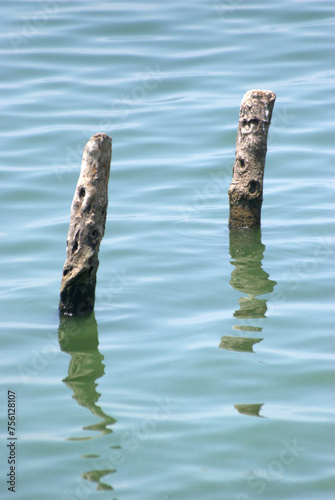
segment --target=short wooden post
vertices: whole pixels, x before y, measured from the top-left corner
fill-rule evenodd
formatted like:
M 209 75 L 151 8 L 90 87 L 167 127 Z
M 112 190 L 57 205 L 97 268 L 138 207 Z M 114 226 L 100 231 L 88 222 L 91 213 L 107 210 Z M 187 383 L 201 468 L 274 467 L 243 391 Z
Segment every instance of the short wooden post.
M 242 228 L 259 227 L 261 219 L 261 209 L 263 198 L 263 181 L 267 143 L 267 137 L 276 96 L 272 91 L 250 90 L 244 96 L 241 103 L 237 136 L 236 145 L 236 153 L 233 171 L 233 178 L 228 191 L 230 208 L 229 219 L 229 227 Z
M 110 172 L 111 152 L 111 139 L 107 134 L 100 133 L 92 136 L 84 148 L 80 174 L 73 200 L 71 210 L 71 217 L 67 240 L 67 257 L 64 265 L 60 293 L 59 312 L 69 316 L 90 314 L 94 310 L 96 279 L 96 275 L 99 263 L 98 256 L 100 244 L 104 234 L 108 202 L 108 184 Z

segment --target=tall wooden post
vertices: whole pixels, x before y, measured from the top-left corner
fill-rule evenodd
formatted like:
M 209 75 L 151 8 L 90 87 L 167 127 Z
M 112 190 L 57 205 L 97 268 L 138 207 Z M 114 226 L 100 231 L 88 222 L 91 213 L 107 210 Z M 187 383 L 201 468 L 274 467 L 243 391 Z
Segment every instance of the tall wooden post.
M 241 103 L 237 136 L 236 145 L 236 153 L 233 171 L 233 178 L 228 191 L 230 208 L 229 223 L 229 228 L 242 228 L 259 227 L 261 219 L 261 209 L 263 198 L 263 180 L 266 154 L 267 150 L 267 137 L 276 96 L 272 91 L 250 90 L 244 96 Z
M 98 256 L 100 244 L 104 234 L 108 202 L 108 184 L 110 172 L 111 152 L 111 139 L 108 135 L 101 133 L 92 136 L 84 149 L 80 174 L 72 203 L 70 224 L 67 239 L 67 257 L 64 265 L 60 293 L 59 312 L 71 316 L 90 314 L 94 310 L 96 279 L 96 275 L 99 263 Z

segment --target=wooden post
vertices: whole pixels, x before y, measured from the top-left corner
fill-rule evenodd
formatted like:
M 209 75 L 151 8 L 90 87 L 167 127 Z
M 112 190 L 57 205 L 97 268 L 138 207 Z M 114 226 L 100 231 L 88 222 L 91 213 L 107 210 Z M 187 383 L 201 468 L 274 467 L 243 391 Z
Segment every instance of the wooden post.
M 229 223 L 229 228 L 242 228 L 259 227 L 261 219 L 261 209 L 263 198 L 263 179 L 267 146 L 267 137 L 276 96 L 272 91 L 250 90 L 244 96 L 241 103 L 236 144 L 236 153 L 233 171 L 233 178 L 228 193 L 230 206 Z
M 99 263 L 98 256 L 100 244 L 104 234 L 108 202 L 108 184 L 110 171 L 111 153 L 111 139 L 107 134 L 100 133 L 92 136 L 84 148 L 80 174 L 73 200 L 71 210 L 71 217 L 67 240 L 67 257 L 64 265 L 60 293 L 59 312 L 69 316 L 90 314 L 94 310 L 96 279 L 96 275 Z

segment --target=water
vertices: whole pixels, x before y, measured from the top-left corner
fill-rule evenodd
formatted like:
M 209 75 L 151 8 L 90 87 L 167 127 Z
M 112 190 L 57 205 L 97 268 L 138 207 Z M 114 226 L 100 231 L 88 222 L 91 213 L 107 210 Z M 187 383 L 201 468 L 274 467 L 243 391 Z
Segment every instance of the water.
M 3 10 L 1 37 L 1 350 L 1 498 L 27 500 L 135 499 L 216 500 L 312 500 L 333 499 L 334 416 L 333 371 L 334 293 L 333 154 L 334 120 L 334 4 L 329 1 L 263 1 L 93 2 L 44 1 L 10 1 Z M 114 139 L 106 232 L 101 248 L 94 318 L 58 320 L 57 307 L 71 203 L 79 172 L 82 150 L 90 136 L 103 130 Z M 240 101 L 246 91 L 253 88 L 271 89 L 277 96 L 268 143 L 261 231 L 229 234 L 227 192 L 231 178 Z M 17 400 L 16 495 L 7 490 L 7 390 L 15 391 Z

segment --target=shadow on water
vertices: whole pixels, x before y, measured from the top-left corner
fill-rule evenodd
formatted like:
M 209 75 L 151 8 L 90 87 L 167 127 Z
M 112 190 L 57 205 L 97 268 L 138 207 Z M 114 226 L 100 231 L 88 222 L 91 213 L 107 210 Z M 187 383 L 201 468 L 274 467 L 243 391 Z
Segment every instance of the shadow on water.
M 68 374 L 62 381 L 73 391 L 73 397 L 79 405 L 89 410 L 95 416 L 103 420 L 93 425 L 83 427 L 83 431 L 95 431 L 100 434 L 81 437 L 71 437 L 67 439 L 70 441 L 85 441 L 109 434 L 113 432 L 108 426 L 115 424 L 116 420 L 112 417 L 103 412 L 100 406 L 96 405 L 101 395 L 96 391 L 97 385 L 96 380 L 104 375 L 103 355 L 99 351 L 97 323 L 93 312 L 89 317 L 82 317 L 76 318 L 64 316 L 60 316 L 60 323 L 58 331 L 59 344 L 62 351 L 68 353 L 71 357 L 69 365 Z M 111 486 L 101 482 L 101 478 L 117 471 L 114 469 L 105 469 L 103 470 L 93 470 L 83 473 L 82 477 L 87 480 L 97 483 L 97 490 L 113 490 Z M 82 455 L 83 458 L 96 458 L 100 456 L 96 455 L 88 455 Z
M 277 283 L 269 278 L 269 274 L 264 271 L 262 267 L 262 261 L 265 249 L 265 245 L 261 242 L 261 228 L 257 229 L 230 229 L 229 236 L 229 250 L 231 258 L 231 263 L 234 267 L 231 276 L 230 285 L 236 290 L 246 295 L 239 298 L 239 308 L 234 312 L 233 316 L 237 319 L 239 324 L 232 327 L 239 332 L 260 333 L 264 328 L 258 324 L 266 317 L 267 307 L 267 300 L 258 298 L 259 296 L 272 293 Z M 264 337 L 240 336 L 236 335 L 222 336 L 219 348 L 240 352 L 250 353 L 254 352 L 253 346 L 262 341 Z M 263 404 L 243 404 L 241 405 L 235 405 L 235 409 L 242 414 L 256 416 L 260 417 L 259 413 Z M 244 325 L 241 321 L 245 321 Z

